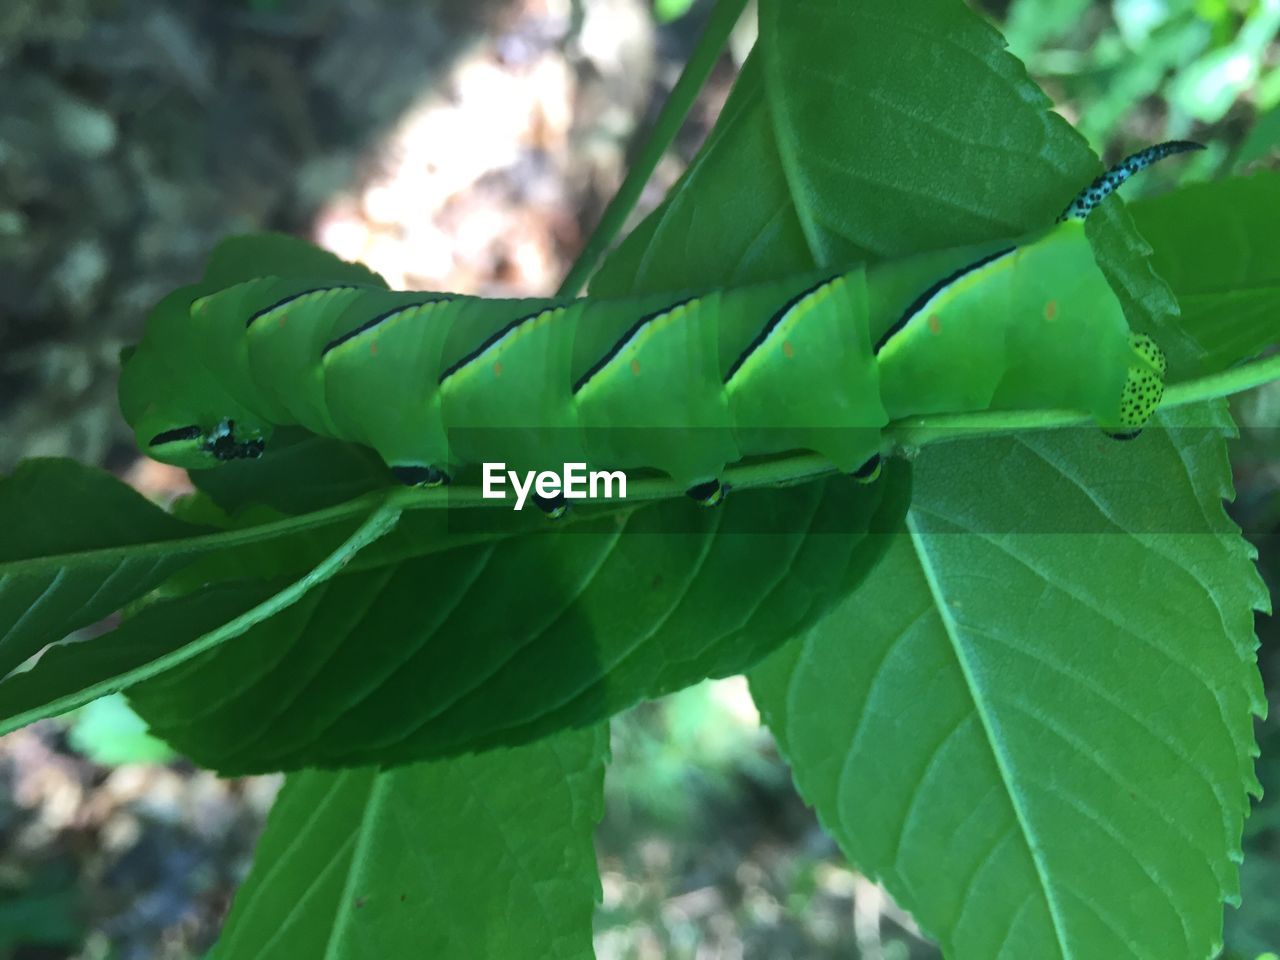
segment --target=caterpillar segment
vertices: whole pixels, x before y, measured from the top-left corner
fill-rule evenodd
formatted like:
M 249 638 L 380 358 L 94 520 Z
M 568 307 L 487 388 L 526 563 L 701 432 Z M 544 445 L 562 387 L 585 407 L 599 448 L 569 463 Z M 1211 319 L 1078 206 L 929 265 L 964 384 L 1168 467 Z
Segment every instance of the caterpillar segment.
M 841 472 L 856 473 L 879 451 L 881 429 L 889 420 L 881 399 L 879 362 L 871 347 L 867 315 L 867 278 L 865 269 L 856 268 L 846 273 L 825 279 L 793 296 L 776 310 L 734 362 L 724 382 L 743 455 L 768 456 L 795 450 L 814 451 L 832 462 Z M 816 383 L 829 386 L 815 391 Z
M 1139 428 L 1156 408 L 1150 401 L 1140 408 L 1128 397 L 1136 387 L 1125 386 L 1131 379 L 1149 401 L 1163 373 L 1158 348 L 1147 338 L 1141 339 L 1152 348 L 1145 353 L 1136 349 L 1126 318 L 1085 238 L 1083 221 L 1076 219 L 1063 222 L 1032 240 L 978 262 L 914 307 L 879 350 L 884 402 L 890 418 L 991 409 L 1068 408 L 1087 411 L 1104 430 Z
M 439 396 L 431 372 L 439 369 L 443 354 L 448 312 L 457 307 L 455 298 L 420 296 L 413 300 L 390 300 L 384 293 L 361 321 L 328 342 L 321 353 L 326 402 L 341 438 L 372 447 L 402 482 L 432 486 L 446 485 L 450 479 L 449 464 L 435 455 L 447 442 L 441 418 Z
M 317 434 L 371 446 L 403 484 L 436 486 L 498 460 L 515 470 L 544 470 L 579 461 L 594 469 L 650 470 L 669 476 L 699 502 L 713 506 L 725 497 L 724 468 L 737 462 L 813 451 L 862 482 L 874 480 L 880 469 L 882 430 L 893 419 L 936 414 L 1051 407 L 1084 410 L 1112 437 L 1134 437 L 1156 408 L 1163 390 L 1164 358 L 1151 338 L 1132 333 L 1084 235 L 1084 218 L 1120 181 L 1152 161 L 1194 146 L 1173 142 L 1130 156 L 1083 191 L 1054 226 L 1027 236 L 843 270 L 700 293 L 611 300 L 489 300 L 446 293 L 392 292 L 366 270 L 278 237 L 257 277 L 245 241 L 230 241 L 213 254 L 205 283 L 175 292 L 152 311 L 143 341 L 126 362 L 121 381 L 121 406 L 147 452 L 158 459 L 194 469 L 265 454 L 274 426 L 299 425 Z M 565 511 L 564 497 L 534 499 L 552 517 Z

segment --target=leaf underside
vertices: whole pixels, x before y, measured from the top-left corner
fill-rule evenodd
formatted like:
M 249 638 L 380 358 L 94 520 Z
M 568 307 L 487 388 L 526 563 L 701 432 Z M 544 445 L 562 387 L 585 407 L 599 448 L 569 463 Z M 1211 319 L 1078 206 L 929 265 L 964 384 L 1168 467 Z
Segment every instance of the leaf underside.
M 604 765 L 608 748 L 608 728 L 561 733 L 525 747 L 384 771 L 367 767 L 336 771 L 309 771 L 290 776 L 273 809 L 255 859 L 254 872 L 239 893 L 220 940 L 210 955 L 213 960 L 291 960 L 298 957 L 352 960 L 421 957 L 544 957 L 556 960 L 591 959 L 591 915 L 599 895 L 591 833 L 602 812 Z
M 867 488 L 844 477 L 779 491 L 750 491 L 733 495 L 716 511 L 681 502 L 664 503 L 549 534 L 485 544 L 342 576 L 311 591 L 299 605 L 182 667 L 130 690 L 131 700 L 154 731 L 200 762 L 226 773 L 411 761 L 530 740 L 565 726 L 594 722 L 643 698 L 657 696 L 705 678 L 741 672 L 850 590 L 872 565 L 906 506 L 904 466 Z

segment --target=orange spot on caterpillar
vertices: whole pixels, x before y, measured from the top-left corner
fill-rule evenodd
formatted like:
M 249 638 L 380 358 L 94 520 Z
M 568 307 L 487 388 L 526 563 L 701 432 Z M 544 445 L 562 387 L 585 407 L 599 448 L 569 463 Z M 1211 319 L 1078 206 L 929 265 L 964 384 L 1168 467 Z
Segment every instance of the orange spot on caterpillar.
M 281 328 L 285 326 L 286 320 L 286 314 L 281 314 L 278 319 L 278 326 Z
M 794 349 L 790 341 L 784 341 L 782 347 L 784 355 L 788 358 L 792 358 L 794 355 Z
M 502 372 L 502 365 L 500 361 L 498 361 L 493 364 L 493 373 L 495 377 L 501 376 Z
M 638 376 L 640 372 L 640 366 L 638 360 L 634 359 L 631 362 L 630 367 L 631 371 L 634 376 Z
M 1050 300 L 1045 304 L 1044 311 L 1044 316 L 1046 321 L 1052 321 L 1055 319 L 1057 312 L 1057 307 L 1056 300 Z
M 377 354 L 378 346 L 376 340 L 371 342 L 369 351 L 371 356 L 376 356 Z
M 935 335 L 939 334 L 941 328 L 939 316 L 936 314 L 931 314 L 928 318 L 928 323 L 931 333 Z

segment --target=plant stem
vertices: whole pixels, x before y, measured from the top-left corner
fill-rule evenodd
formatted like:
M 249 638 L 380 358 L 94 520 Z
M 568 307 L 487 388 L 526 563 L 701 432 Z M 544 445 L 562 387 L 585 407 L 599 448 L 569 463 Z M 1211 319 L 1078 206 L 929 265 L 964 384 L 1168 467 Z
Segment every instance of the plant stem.
M 685 121 L 687 115 L 720 55 L 744 8 L 746 0 L 717 0 L 703 34 L 618 191 L 605 210 L 600 221 L 557 292 L 560 297 L 576 296 L 580 291 L 632 211 L 651 175 Z
M 886 430 L 886 438 L 899 449 L 906 449 L 941 441 L 1007 433 L 1019 430 L 1046 429 L 1091 424 L 1093 419 L 1082 411 L 1046 409 L 1022 411 L 989 411 L 908 418 L 890 425 Z M 1176 384 L 1167 389 L 1160 405 L 1161 410 L 1222 397 L 1241 392 L 1280 378 L 1280 353 L 1214 374 Z
M 1173 407 L 1195 402 L 1223 397 L 1257 387 L 1280 378 L 1280 354 L 1275 354 L 1201 378 L 1176 384 L 1169 389 L 1161 406 Z

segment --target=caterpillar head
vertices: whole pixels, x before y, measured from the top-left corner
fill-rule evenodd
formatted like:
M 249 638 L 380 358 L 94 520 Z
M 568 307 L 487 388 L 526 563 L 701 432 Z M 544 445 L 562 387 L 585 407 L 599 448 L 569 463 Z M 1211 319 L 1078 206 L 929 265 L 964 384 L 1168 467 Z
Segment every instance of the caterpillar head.
M 1168 366 L 1163 353 L 1151 338 L 1143 334 L 1132 333 L 1128 339 L 1133 354 L 1121 396 L 1119 410 L 1120 429 L 1109 433 L 1114 439 L 1127 440 L 1136 437 L 1159 405 L 1164 390 L 1163 377 Z
M 149 313 L 142 343 L 123 351 L 118 393 L 121 411 L 134 432 L 140 450 L 158 461 L 189 469 L 207 469 L 225 460 L 260 457 L 271 434 L 271 425 L 241 403 L 196 355 L 212 349 L 213 338 L 194 338 L 192 307 L 210 292 L 202 285 L 176 289 Z
M 234 420 L 224 418 L 208 431 L 197 425 L 189 425 L 160 431 L 150 438 L 144 448 L 149 456 L 157 460 L 179 466 L 198 469 L 212 466 L 216 463 L 240 459 L 255 459 L 261 456 L 265 448 L 267 437 L 263 431 L 239 428 Z

